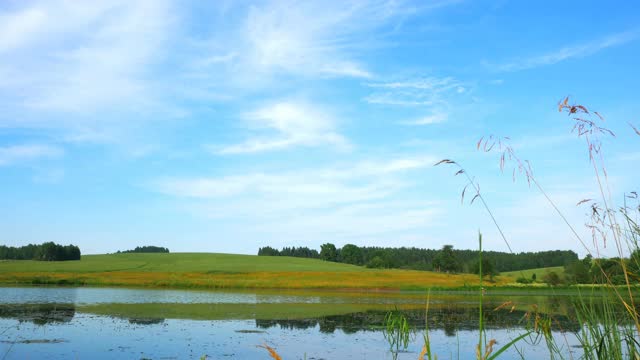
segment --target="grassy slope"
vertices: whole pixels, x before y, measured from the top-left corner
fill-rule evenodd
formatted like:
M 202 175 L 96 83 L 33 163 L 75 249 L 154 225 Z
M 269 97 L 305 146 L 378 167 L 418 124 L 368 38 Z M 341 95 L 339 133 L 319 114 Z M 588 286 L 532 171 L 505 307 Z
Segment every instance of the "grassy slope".
M 345 264 L 335 263 L 318 260 L 288 257 L 276 257 L 210 253 L 172 253 L 168 254 L 159 253 L 155 254 L 123 254 L 101 255 L 84 255 L 80 261 L 45 262 L 41 261 L 8 261 L 0 262 L 0 273 L 9 272 L 107 272 L 111 271 L 162 272 L 229 272 L 296 271 L 362 271 L 361 267 Z
M 533 274 L 535 273 L 538 280 L 541 280 L 543 275 L 549 272 L 553 271 L 557 273 L 558 275 L 563 276 L 564 274 L 564 267 L 558 266 L 559 267 L 554 267 L 538 268 L 522 270 L 518 271 L 506 272 L 501 273 L 501 275 L 506 276 L 517 278 L 523 276 L 526 278 L 530 279 Z
M 432 287 L 459 287 L 478 284 L 477 276 L 467 274 L 455 275 L 420 271 L 400 270 L 376 270 L 350 265 L 311 259 L 284 257 L 262 257 L 246 255 L 194 253 L 174 253 L 170 254 L 127 254 L 83 256 L 81 261 L 58 262 L 12 261 L 0 261 L 0 284 L 60 284 L 114 286 L 134 286 L 216 288 L 287 288 L 296 289 L 305 288 L 368 289 L 424 289 Z M 508 282 L 510 278 L 499 278 L 496 286 Z

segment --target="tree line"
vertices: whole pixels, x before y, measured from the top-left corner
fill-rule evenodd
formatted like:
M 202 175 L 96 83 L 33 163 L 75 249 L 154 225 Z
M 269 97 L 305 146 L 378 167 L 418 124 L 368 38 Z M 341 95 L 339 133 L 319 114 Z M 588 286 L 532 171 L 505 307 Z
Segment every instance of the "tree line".
M 592 258 L 591 254 L 580 260 L 572 262 L 564 266 L 564 279 L 558 279 L 559 282 L 564 282 L 568 284 L 593 284 L 591 283 L 602 284 L 609 283 L 615 285 L 626 285 L 625 272 L 626 267 L 626 274 L 632 282 L 636 282 L 640 281 L 640 250 L 636 250 L 627 258 L 610 258 L 604 259 Z
M 330 243 L 322 244 L 319 251 L 305 247 L 284 248 L 280 250 L 268 246 L 258 249 L 258 256 L 287 256 L 317 258 L 328 261 L 345 263 L 373 268 L 394 268 L 459 273 L 457 272 L 473 273 L 478 271 L 478 262 L 479 254 L 477 250 L 466 250 L 454 249 L 452 245 L 445 245 L 440 249 L 427 249 L 411 247 L 390 248 L 376 247 L 361 247 L 351 244 L 346 244 L 341 249 Z M 511 253 L 492 251 L 483 251 L 483 273 L 488 274 L 507 271 L 512 271 L 543 267 L 564 266 L 578 260 L 578 255 L 570 250 L 550 250 L 552 251 Z
M 120 254 L 121 253 L 168 253 L 170 252 L 168 248 L 155 246 L 137 246 L 136 248 L 131 250 L 117 251 L 116 253 Z
M 81 252 L 78 246 L 72 245 L 63 246 L 52 242 L 46 242 L 39 245 L 34 244 L 18 247 L 11 247 L 0 245 L 0 260 L 28 260 L 51 261 L 81 260 Z
M 259 248 L 258 252 L 258 256 L 285 256 L 307 258 L 312 258 L 319 259 L 320 255 L 317 250 L 306 247 L 285 247 L 280 250 L 267 246 Z

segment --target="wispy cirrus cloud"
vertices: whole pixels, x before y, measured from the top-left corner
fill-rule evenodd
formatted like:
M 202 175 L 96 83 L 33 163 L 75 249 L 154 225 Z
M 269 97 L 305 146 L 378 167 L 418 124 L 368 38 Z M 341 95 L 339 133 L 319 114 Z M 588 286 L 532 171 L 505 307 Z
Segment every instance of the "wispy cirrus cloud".
M 338 164 L 314 168 L 272 172 L 248 172 L 243 174 L 201 177 L 168 177 L 159 179 L 150 185 L 153 190 L 174 198 L 182 204 L 184 210 L 200 217 L 251 224 L 251 228 L 266 234 L 282 236 L 277 242 L 298 237 L 302 230 L 316 240 L 331 234 L 342 237 L 361 237 L 396 231 L 402 231 L 431 224 L 439 212 L 432 200 L 396 197 L 416 185 L 407 178 L 431 169 L 436 157 L 428 155 L 416 155 Z
M 369 83 L 365 85 L 372 89 L 372 93 L 363 99 L 367 103 L 376 105 L 419 109 L 424 115 L 418 115 L 411 119 L 397 122 L 403 125 L 416 126 L 431 125 L 448 121 L 462 105 L 470 101 L 470 85 L 451 77 L 432 77 L 415 77 L 392 81 Z
M 404 106 L 441 106 L 448 105 L 449 96 L 466 93 L 467 89 L 463 83 L 452 77 L 422 77 L 420 78 L 408 79 L 397 81 L 370 83 L 366 85 L 375 91 L 363 99 L 366 102 L 372 104 Z
M 210 76 L 218 79 L 222 76 L 237 86 L 250 88 L 259 87 L 281 76 L 370 78 L 372 74 L 364 62 L 359 60 L 366 48 L 372 46 L 370 33 L 416 11 L 414 7 L 408 6 L 402 1 L 373 0 L 332 2 L 318 1 L 299 2 L 275 0 L 249 6 L 245 9 L 246 15 L 239 24 L 227 24 L 223 37 L 214 35 L 206 41 L 197 43 L 192 76 L 208 76 L 207 71 L 217 69 L 218 73 Z
M 370 73 L 360 64 L 345 53 L 344 49 L 352 46 L 356 33 L 370 27 L 376 27 L 375 23 L 370 20 L 364 23 L 358 22 L 369 15 L 382 22 L 386 17 L 377 9 L 345 2 L 330 4 L 312 1 L 294 6 L 288 1 L 269 2 L 266 6 L 252 6 L 249 11 L 243 35 L 246 47 L 245 52 L 247 61 L 251 67 L 261 70 L 302 74 L 313 74 L 333 76 L 370 77 Z
M 227 146 L 206 146 L 212 151 L 219 154 L 234 154 L 253 153 L 277 150 L 298 146 L 312 147 L 317 146 L 332 146 L 342 149 L 346 149 L 350 147 L 349 141 L 336 131 L 336 119 L 326 109 L 303 101 L 292 101 L 286 100 L 272 103 L 259 108 L 243 115 L 248 131 L 261 134 L 250 138 L 241 143 Z
M 30 110 L 56 111 L 76 113 L 91 113 L 111 106 L 141 106 L 150 100 L 153 89 L 145 73 L 158 54 L 171 22 L 170 9 L 167 1 L 142 1 L 138 2 L 116 1 L 107 1 L 87 3 L 55 3 L 42 1 L 33 3 L 21 9 L 0 14 L 5 22 L 0 21 L 0 49 L 1 54 L 0 67 L 12 74 L 12 81 L 0 87 L 0 91 L 6 99 L 21 104 Z
M 404 181 L 397 177 L 407 172 L 416 171 L 431 167 L 437 158 L 430 156 L 415 156 L 373 161 L 362 161 L 342 166 L 338 165 L 316 169 L 308 169 L 279 173 L 252 173 L 214 177 L 165 178 L 157 180 L 151 187 L 155 190 L 171 196 L 200 199 L 222 199 L 237 196 L 249 196 L 253 198 L 271 197 L 284 199 L 299 197 L 300 208 L 323 206 L 335 203 L 346 203 L 383 197 L 401 187 Z
M 580 58 L 589 56 L 606 49 L 622 45 L 629 42 L 636 40 L 640 34 L 637 30 L 614 34 L 586 43 L 566 46 L 551 52 L 544 54 L 527 57 L 517 58 L 508 62 L 495 64 L 485 63 L 485 66 L 494 71 L 501 72 L 511 72 L 524 70 L 551 65 L 574 58 Z
M 17 165 L 21 165 L 28 162 L 44 158 L 53 158 L 61 156 L 64 154 L 63 149 L 55 146 L 40 144 L 23 144 L 19 145 L 0 147 L 0 166 Z
M 0 109 L 0 128 L 33 129 L 61 141 L 124 145 L 132 134 L 158 118 L 152 115 L 162 114 L 164 118 L 172 115 L 172 105 L 160 101 L 164 96 L 162 86 L 158 86 L 162 77 L 153 75 L 159 62 L 163 62 L 166 43 L 174 23 L 170 0 L 128 1 L 114 0 L 90 2 L 44 1 L 20 2 L 12 7 L 0 8 Z
M 448 117 L 448 114 L 444 112 L 434 112 L 432 114 L 413 119 L 400 122 L 400 124 L 407 125 L 416 125 L 414 126 L 423 125 L 428 125 L 440 123 L 447 121 Z

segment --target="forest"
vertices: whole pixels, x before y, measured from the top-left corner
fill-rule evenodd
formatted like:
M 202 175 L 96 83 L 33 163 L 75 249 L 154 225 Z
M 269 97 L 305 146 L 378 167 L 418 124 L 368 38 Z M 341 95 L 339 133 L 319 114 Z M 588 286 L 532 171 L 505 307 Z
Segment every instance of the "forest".
M 117 251 L 116 253 L 120 254 L 121 253 L 168 253 L 170 252 L 168 248 L 155 246 L 137 246 L 137 247 L 131 250 Z
M 452 245 L 445 245 L 440 249 L 427 249 L 411 247 L 390 248 L 376 247 L 361 247 L 351 244 L 346 244 L 341 249 L 330 243 L 324 243 L 319 251 L 305 247 L 286 247 L 281 250 L 268 246 L 259 248 L 258 256 L 287 256 L 313 258 L 374 268 L 391 268 L 436 271 L 454 273 L 474 273 L 478 266 L 478 251 L 454 249 Z M 483 272 L 489 271 L 494 273 L 544 267 L 564 266 L 579 260 L 578 254 L 570 250 L 550 250 L 552 251 L 511 253 L 492 251 L 483 251 Z
M 0 245 L 0 260 L 28 260 L 51 261 L 81 260 L 81 253 L 79 247 L 74 245 L 60 245 L 53 242 L 46 242 L 39 245 L 34 244 L 18 247 L 11 247 Z

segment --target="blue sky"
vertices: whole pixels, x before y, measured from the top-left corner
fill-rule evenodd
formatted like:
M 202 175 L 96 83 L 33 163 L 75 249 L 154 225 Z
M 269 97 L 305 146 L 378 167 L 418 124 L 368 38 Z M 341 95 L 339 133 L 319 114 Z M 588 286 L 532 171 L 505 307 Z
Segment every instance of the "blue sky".
M 435 162 L 446 157 L 460 162 L 474 176 L 515 252 L 561 248 L 586 253 L 541 196 L 521 175 L 513 182 L 509 165 L 502 175 L 497 154 L 476 151 L 476 141 L 484 135 L 508 136 L 518 156 L 531 162 L 535 176 L 593 247 L 584 225 L 586 209 L 574 206 L 580 200 L 598 195 L 584 142 L 571 133 L 571 119 L 557 111 L 557 103 L 566 96 L 603 114 L 617 138 L 603 141 L 613 200 L 621 200 L 623 192 L 638 190 L 639 139 L 628 124 L 640 125 L 638 98 L 640 39 L 640 12 L 635 2 L 422 1 L 216 1 L 212 2 L 142 1 L 7 1 L 0 4 L 0 242 L 13 246 L 46 241 L 78 244 L 84 253 L 102 253 L 149 244 L 169 247 L 173 251 L 256 253 L 259 246 L 307 246 L 318 249 L 321 243 L 396 246 L 476 248 L 478 229 L 484 233 L 485 248 L 506 251 L 506 247 L 479 203 L 461 205 L 460 194 L 466 182 L 450 167 L 432 167 Z

